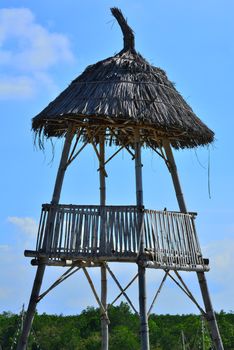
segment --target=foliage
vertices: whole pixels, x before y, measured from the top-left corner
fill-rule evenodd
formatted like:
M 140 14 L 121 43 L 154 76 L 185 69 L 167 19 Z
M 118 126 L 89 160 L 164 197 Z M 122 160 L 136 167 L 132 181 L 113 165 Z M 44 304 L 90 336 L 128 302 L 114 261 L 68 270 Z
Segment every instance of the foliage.
M 79 315 L 72 316 L 37 314 L 35 316 L 33 327 L 29 341 L 28 350 L 36 350 L 40 349 L 45 350 L 99 350 L 101 346 L 100 323 L 100 310 L 95 308 L 89 307 Z M 151 350 L 178 350 L 182 349 L 182 331 L 184 336 L 187 349 L 202 349 L 203 343 L 205 350 L 211 349 L 212 345 L 210 339 L 207 326 L 204 322 L 204 330 L 202 338 L 202 326 L 201 317 L 197 315 L 159 315 L 151 314 L 149 321 Z M 120 305 L 115 307 L 110 306 L 108 311 L 110 320 L 110 350 L 140 350 L 139 321 L 138 316 L 132 313 L 128 305 L 122 302 Z M 5 312 L 0 315 L 0 343 L 3 350 L 10 350 L 13 343 L 16 338 L 17 329 L 20 329 L 20 316 Z M 226 313 L 222 311 L 216 315 L 224 345 L 225 350 L 234 350 L 234 312 Z

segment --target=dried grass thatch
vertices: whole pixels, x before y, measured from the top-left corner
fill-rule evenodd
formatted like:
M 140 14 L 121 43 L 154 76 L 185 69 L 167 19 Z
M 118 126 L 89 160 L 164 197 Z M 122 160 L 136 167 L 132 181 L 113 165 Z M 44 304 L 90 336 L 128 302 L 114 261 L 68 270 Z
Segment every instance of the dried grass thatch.
M 194 113 L 190 107 L 168 79 L 164 71 L 149 64 L 140 54 L 135 51 L 133 31 L 128 25 L 120 10 L 116 8 L 111 8 L 112 13 L 120 25 L 124 36 L 124 49 L 114 56 L 87 67 L 83 73 L 78 77 L 53 101 L 40 113 L 33 119 L 32 126 L 34 131 L 47 137 L 55 136 L 59 137 L 65 134 L 69 123 L 73 122 L 77 127 L 95 127 L 103 125 L 107 128 L 110 126 L 118 130 L 119 139 L 126 138 L 126 130 L 129 137 L 133 136 L 135 127 L 140 129 L 143 142 L 147 145 L 158 145 L 157 139 L 168 138 L 175 148 L 194 147 L 207 144 L 213 141 L 214 134 Z

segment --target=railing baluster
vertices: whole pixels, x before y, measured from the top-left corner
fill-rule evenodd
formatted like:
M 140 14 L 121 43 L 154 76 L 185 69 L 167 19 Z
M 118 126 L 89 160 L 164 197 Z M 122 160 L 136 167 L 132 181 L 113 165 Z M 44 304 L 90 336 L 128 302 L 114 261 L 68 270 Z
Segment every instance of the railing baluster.
M 121 222 L 120 212 L 121 211 L 117 210 L 117 224 L 119 239 L 119 252 L 122 253 L 123 245 L 123 232 Z
M 79 227 L 78 236 L 77 245 L 78 251 L 79 253 L 83 253 L 84 251 L 83 243 L 84 227 L 83 221 L 84 217 L 84 216 L 80 209 L 79 212 Z
M 179 218 L 178 214 L 176 217 L 173 213 L 173 215 L 175 224 L 177 240 L 178 242 L 178 248 L 179 254 L 178 261 L 181 266 L 185 265 L 184 257 L 184 253 L 183 248 L 182 241 L 180 233 Z
M 70 244 L 71 236 L 72 220 L 72 210 L 73 209 L 69 210 L 68 219 L 68 233 L 67 237 L 68 235 L 67 240 L 67 254 L 71 253 L 70 252 Z
M 146 249 L 150 247 L 148 237 L 148 233 L 147 218 L 147 214 L 145 213 L 143 214 L 143 218 L 142 222 L 143 220 L 142 231 L 143 229 L 142 235 L 144 235 L 144 240 Z M 140 215 L 142 215 L 141 213 Z
M 68 213 L 66 208 L 65 212 L 64 221 L 64 233 L 63 231 L 64 237 L 64 241 L 63 246 L 64 254 L 66 254 L 67 237 L 67 233 L 68 217 Z
M 110 210 L 109 212 L 110 222 L 109 235 L 110 233 L 110 254 L 114 253 L 115 249 L 115 244 L 114 227 L 114 218 L 115 212 Z
M 75 232 L 76 217 L 76 213 L 74 208 L 72 208 L 72 215 L 71 226 L 70 239 L 69 250 L 71 254 L 73 249 L 73 244 Z
M 40 247 L 39 243 L 41 235 L 41 231 L 43 228 L 43 223 L 44 211 L 45 213 L 44 209 L 42 209 L 39 222 L 38 231 L 37 239 L 36 244 L 36 250 L 39 250 L 39 245 Z
M 95 228 L 96 218 L 95 211 L 93 208 L 92 213 L 91 227 L 90 232 L 90 253 L 93 254 L 94 250 L 93 246 L 94 244 Z
M 179 255 L 178 251 L 179 253 L 178 244 L 178 238 L 176 234 L 175 224 L 174 219 L 173 213 L 168 214 L 170 215 L 170 219 L 172 232 L 174 245 L 174 263 L 177 264 L 178 264 Z
M 133 224 L 134 228 L 135 244 L 135 251 L 138 255 L 139 251 L 140 234 L 139 226 L 138 217 L 138 211 L 136 210 L 134 210 L 134 214 L 133 218 L 134 216 Z
M 187 214 L 184 218 L 185 225 L 186 229 L 187 236 L 188 238 L 189 252 L 191 263 L 192 265 L 196 264 L 195 259 L 195 255 L 194 242 L 191 235 L 190 226 L 190 218 Z
M 131 244 L 131 251 L 135 253 L 136 253 L 136 247 L 135 232 L 133 222 L 134 211 L 130 211 L 129 213 L 130 233 L 132 246 Z
M 165 264 L 169 264 L 170 266 L 170 261 L 169 256 L 170 252 L 169 239 L 169 234 L 167 226 L 167 222 L 166 221 L 167 217 L 165 212 L 162 212 L 162 223 L 164 234 L 164 247 L 165 251 L 164 260 Z
M 127 243 L 128 239 L 127 235 L 125 219 L 124 211 L 122 209 L 120 213 L 121 219 L 121 224 L 123 239 L 123 254 L 127 255 L 128 247 Z
M 75 208 L 74 213 L 75 217 L 74 230 L 74 234 L 72 240 L 72 247 L 71 245 L 72 253 L 75 254 L 76 252 L 76 245 L 78 232 L 78 228 L 79 216 L 77 211 Z
M 48 209 L 46 208 L 42 208 L 41 217 L 38 232 L 36 247 L 37 252 L 38 251 L 42 249 L 42 244 L 44 240 L 45 230 L 47 219 L 48 213 Z
M 158 216 L 155 212 L 151 211 L 152 227 L 153 227 L 154 241 L 155 258 L 156 262 L 163 264 L 162 263 L 162 258 L 161 251 L 160 247 L 161 247 L 160 243 L 159 234 L 159 214 Z
M 51 248 L 50 248 L 53 253 L 56 254 L 57 250 L 58 240 L 58 235 L 60 223 L 60 214 L 58 209 L 56 208 L 55 216 L 54 220 L 52 233 L 51 238 Z
M 131 235 L 129 223 L 129 212 L 128 208 L 125 208 L 124 214 L 125 216 L 126 233 L 127 237 L 127 249 L 128 253 L 131 253 Z
M 186 234 L 185 235 L 186 231 L 184 219 L 184 215 L 186 214 L 180 214 L 180 221 L 181 229 L 180 231 L 183 237 L 184 244 L 184 248 L 185 260 L 186 265 L 190 263 L 189 256 L 189 247 L 188 238 Z
M 88 214 L 88 228 L 87 243 L 87 253 L 89 253 L 90 255 L 91 251 L 91 238 L 92 230 L 91 232 L 92 224 L 92 208 Z
M 162 217 L 163 213 L 161 211 L 159 214 L 159 224 L 161 243 L 162 260 L 163 264 L 165 260 L 165 252 L 166 254 L 165 244 L 164 235 L 165 233 L 163 229 Z
M 89 235 L 88 228 L 88 222 L 89 216 L 88 216 L 86 211 L 84 218 L 84 239 L 83 248 L 85 253 L 87 253 L 88 239 L 88 233 Z
M 58 237 L 58 245 L 57 250 L 59 255 L 61 252 L 62 247 L 63 243 L 63 238 L 64 234 L 63 233 L 64 221 L 64 217 L 65 213 L 64 210 L 61 210 L 61 214 L 60 215 L 61 223 L 59 228 Z
M 202 260 L 201 250 L 197 235 L 195 225 L 194 218 L 191 218 L 191 229 L 193 233 L 194 245 L 195 243 L 196 251 L 196 256 L 200 255 L 199 256 L 198 261 L 199 264 L 203 264 L 203 258 Z
M 190 252 L 192 260 L 192 263 L 195 265 L 200 262 L 197 261 L 197 255 L 196 251 L 195 240 L 193 238 L 194 236 L 192 230 L 191 223 L 192 219 L 191 216 L 188 216 L 185 218 L 186 222 L 186 226 L 190 243 L 190 247 L 191 251 Z
M 167 213 L 166 218 L 167 227 L 169 240 L 169 260 L 171 265 L 173 266 L 174 262 L 174 247 L 173 236 L 171 230 L 170 219 L 170 215 L 171 214 Z

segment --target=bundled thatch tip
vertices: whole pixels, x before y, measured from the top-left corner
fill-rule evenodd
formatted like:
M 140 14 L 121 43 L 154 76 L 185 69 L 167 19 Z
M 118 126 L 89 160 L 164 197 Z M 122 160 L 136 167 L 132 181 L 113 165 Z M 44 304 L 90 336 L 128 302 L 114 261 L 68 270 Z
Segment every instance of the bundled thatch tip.
M 124 17 L 120 9 L 114 7 L 112 8 L 111 9 L 112 15 L 115 17 L 120 26 L 123 33 L 124 39 L 124 51 L 130 50 L 135 51 L 135 40 L 134 33 L 130 26 L 128 25 L 127 21 Z

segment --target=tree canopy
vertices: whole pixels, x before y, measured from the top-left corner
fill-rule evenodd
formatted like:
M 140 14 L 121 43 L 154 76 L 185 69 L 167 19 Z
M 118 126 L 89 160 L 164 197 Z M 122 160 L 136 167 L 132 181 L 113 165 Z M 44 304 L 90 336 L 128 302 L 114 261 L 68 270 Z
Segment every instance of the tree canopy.
M 28 350 L 95 350 L 99 350 L 101 346 L 100 319 L 100 311 L 98 308 L 88 307 L 80 315 L 68 316 L 58 315 L 36 314 L 35 317 L 32 330 L 29 341 Z M 178 350 L 182 349 L 182 332 L 183 334 L 187 349 L 202 349 L 202 341 L 206 350 L 211 349 L 212 345 L 210 340 L 208 328 L 205 322 L 202 323 L 200 316 L 191 314 L 187 315 L 161 315 L 151 314 L 149 321 L 151 350 Z M 110 350 L 140 350 L 139 324 L 139 319 L 137 315 L 133 314 L 127 304 L 123 303 L 115 307 L 109 306 L 110 330 Z M 4 350 L 14 350 L 16 347 L 17 338 L 19 334 L 21 325 L 21 316 L 13 314 L 9 312 L 3 312 L 0 316 L 0 344 Z M 234 350 L 234 312 L 226 313 L 222 311 L 216 314 L 225 350 Z M 202 324 L 204 330 L 202 335 Z

